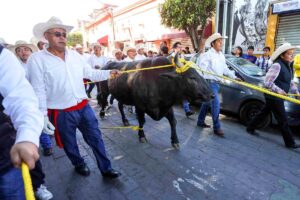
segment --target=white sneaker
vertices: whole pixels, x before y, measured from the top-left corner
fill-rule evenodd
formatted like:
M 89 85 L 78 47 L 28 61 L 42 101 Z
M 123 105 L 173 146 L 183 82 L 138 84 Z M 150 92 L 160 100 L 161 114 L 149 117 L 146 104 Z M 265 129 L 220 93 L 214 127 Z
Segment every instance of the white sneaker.
M 49 200 L 53 198 L 53 197 L 52 193 L 48 190 L 47 189 L 45 185 L 44 187 L 43 183 L 37 190 L 35 193 L 36 198 L 39 200 Z

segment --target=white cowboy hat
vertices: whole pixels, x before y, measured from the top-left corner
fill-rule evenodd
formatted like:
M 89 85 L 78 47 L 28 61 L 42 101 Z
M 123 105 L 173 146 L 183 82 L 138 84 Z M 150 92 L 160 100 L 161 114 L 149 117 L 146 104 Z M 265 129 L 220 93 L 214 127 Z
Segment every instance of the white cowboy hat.
M 8 43 L 2 38 L 0 38 L 0 44 L 7 45 Z
M 59 18 L 55 17 L 51 17 L 47 22 L 39 23 L 34 26 L 33 31 L 34 36 L 39 40 L 45 39 L 44 34 L 47 30 L 55 28 L 59 28 L 64 29 L 68 34 L 73 28 L 73 26 L 65 25 L 62 22 Z
M 124 50 L 124 51 L 127 56 L 128 51 L 133 50 L 137 51 L 136 50 L 136 48 L 134 47 L 126 47 Z
M 78 49 L 83 48 L 81 44 L 76 44 L 75 49 Z
M 34 52 L 38 51 L 38 49 L 35 45 L 25 42 L 27 41 L 20 40 L 18 42 L 17 40 L 14 46 L 13 44 L 10 48 L 9 46 L 9 50 L 10 50 L 14 53 L 16 53 L 16 49 L 20 47 L 27 47 L 31 49 L 33 53 Z
M 218 39 L 226 39 L 229 37 L 225 36 L 224 37 L 219 33 L 215 33 L 213 34 L 209 37 L 207 39 L 205 42 L 205 46 L 208 47 L 210 47 L 212 42 Z
M 115 53 L 123 52 L 119 49 L 115 49 L 112 51 L 112 55 L 115 56 L 117 54 Z
M 42 39 L 38 40 L 36 37 L 32 37 L 30 41 L 30 42 L 36 46 L 37 46 L 38 43 L 41 42 L 48 44 L 48 41 L 44 39 Z
M 293 49 L 300 48 L 299 46 L 293 46 L 289 43 L 285 43 L 283 44 L 277 48 L 275 52 L 272 54 L 271 59 L 273 62 L 283 53 L 291 49 Z

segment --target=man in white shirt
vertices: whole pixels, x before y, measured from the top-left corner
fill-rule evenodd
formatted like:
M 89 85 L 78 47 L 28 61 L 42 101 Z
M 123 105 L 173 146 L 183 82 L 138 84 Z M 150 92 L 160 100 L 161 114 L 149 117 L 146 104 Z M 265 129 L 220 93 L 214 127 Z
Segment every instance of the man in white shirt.
M 20 62 L 23 67 L 25 71 L 26 76 L 27 80 L 29 78 L 28 71 L 28 62 L 27 64 L 28 59 L 32 53 L 38 51 L 37 47 L 35 45 L 27 43 L 26 41 L 20 40 L 18 41 L 17 41 L 15 45 L 10 48 L 13 53 L 15 53 Z M 43 152 L 45 156 L 49 156 L 53 154 L 51 139 L 49 135 L 45 133 L 42 133 L 40 138 L 40 142 L 43 149 Z
M 145 60 L 146 58 L 145 54 L 144 49 L 143 47 L 138 47 L 137 50 L 137 55 L 135 57 L 136 62 L 137 61 L 141 60 Z
M 227 66 L 225 61 L 225 57 L 222 53 L 222 48 L 224 36 L 223 38 L 219 33 L 215 33 L 209 37 L 206 41 L 206 46 L 212 47 L 208 51 L 201 56 L 200 63 L 200 68 L 208 72 L 218 75 L 223 75 L 231 77 L 230 78 L 239 80 L 241 79 L 237 79 L 233 71 L 229 70 Z M 211 110 L 213 122 L 214 133 L 219 136 L 223 137 L 224 135 L 219 119 L 220 108 L 219 95 L 218 97 L 219 86 L 218 82 L 222 80 L 215 76 L 208 74 L 204 73 L 203 76 L 207 80 L 214 95 L 214 99 L 209 103 L 203 103 L 201 107 L 198 119 L 197 125 L 203 128 L 210 128 L 210 125 L 205 123 L 205 118 L 207 114 L 208 109 L 211 105 Z
M 113 61 L 118 62 L 123 62 L 123 52 L 119 49 L 114 49 L 112 53 L 114 57 Z
M 98 70 L 105 66 L 108 62 L 110 60 L 106 57 L 102 55 L 102 51 L 101 46 L 99 43 L 95 43 L 93 46 L 94 54 L 92 54 L 88 60 L 88 64 L 94 69 L 98 69 Z M 90 99 L 91 95 L 90 95 L 95 85 L 96 85 L 97 89 L 97 92 L 99 95 L 100 91 L 100 86 L 99 82 L 94 82 L 96 83 L 91 83 L 88 90 L 87 89 L 87 94 Z
M 39 137 L 43 127 L 43 116 L 38 107 L 38 100 L 31 86 L 25 77 L 25 73 L 17 59 L 11 52 L 1 46 L 0 47 L 0 153 L 0 199 L 25 199 L 24 189 L 21 171 L 19 168 L 14 168 L 13 165 L 20 168 L 21 162 L 25 162 L 32 170 L 35 166 L 35 164 L 39 157 L 38 153 Z
M 98 126 L 98 121 L 91 107 L 88 103 L 86 94 L 83 82 L 83 78 L 88 78 L 94 81 L 100 81 L 108 79 L 110 75 L 118 75 L 119 71 L 105 71 L 92 69 L 76 51 L 66 49 L 67 37 L 67 33 L 71 31 L 72 26 L 64 25 L 60 19 L 53 17 L 46 22 L 35 25 L 33 29 L 34 35 L 38 38 L 48 40 L 49 45 L 45 47 L 43 51 L 33 53 L 28 62 L 29 70 L 29 79 L 39 99 L 40 108 L 44 115 L 44 127 L 51 130 L 51 122 L 55 125 L 55 135 L 56 141 L 59 147 L 63 147 L 68 157 L 74 166 L 77 173 L 84 176 L 88 176 L 91 172 L 79 152 L 76 137 L 76 128 L 80 130 L 85 140 L 92 150 L 96 158 L 98 167 L 104 177 L 115 178 L 119 177 L 120 173 L 112 169 L 110 161 L 106 155 L 104 144 L 101 133 Z M 47 113 L 52 121 L 50 122 Z
M 128 47 L 123 51 L 125 52 L 127 56 L 124 60 L 126 62 L 131 62 L 135 61 L 135 58 L 137 54 L 136 49 L 133 47 Z

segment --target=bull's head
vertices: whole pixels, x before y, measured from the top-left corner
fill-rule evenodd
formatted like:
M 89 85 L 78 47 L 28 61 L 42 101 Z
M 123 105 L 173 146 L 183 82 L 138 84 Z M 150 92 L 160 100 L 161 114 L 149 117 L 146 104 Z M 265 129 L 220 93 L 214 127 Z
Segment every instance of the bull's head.
M 179 61 L 178 54 L 176 54 L 174 58 L 174 63 L 176 67 L 176 72 L 181 78 L 182 85 L 184 89 L 183 94 L 186 99 L 191 100 L 197 100 L 199 99 L 203 101 L 208 101 L 212 98 L 212 93 L 206 80 L 199 74 L 195 68 L 199 67 L 198 66 L 194 64 L 193 66 L 188 65 L 183 63 Z

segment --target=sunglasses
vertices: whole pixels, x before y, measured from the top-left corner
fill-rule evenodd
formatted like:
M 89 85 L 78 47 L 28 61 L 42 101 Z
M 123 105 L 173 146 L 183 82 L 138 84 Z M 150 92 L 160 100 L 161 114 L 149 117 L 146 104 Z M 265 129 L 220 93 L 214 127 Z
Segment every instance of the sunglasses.
M 46 33 L 52 34 L 56 37 L 62 37 L 66 38 L 67 34 L 65 32 L 61 33 L 63 32 L 48 32 Z

